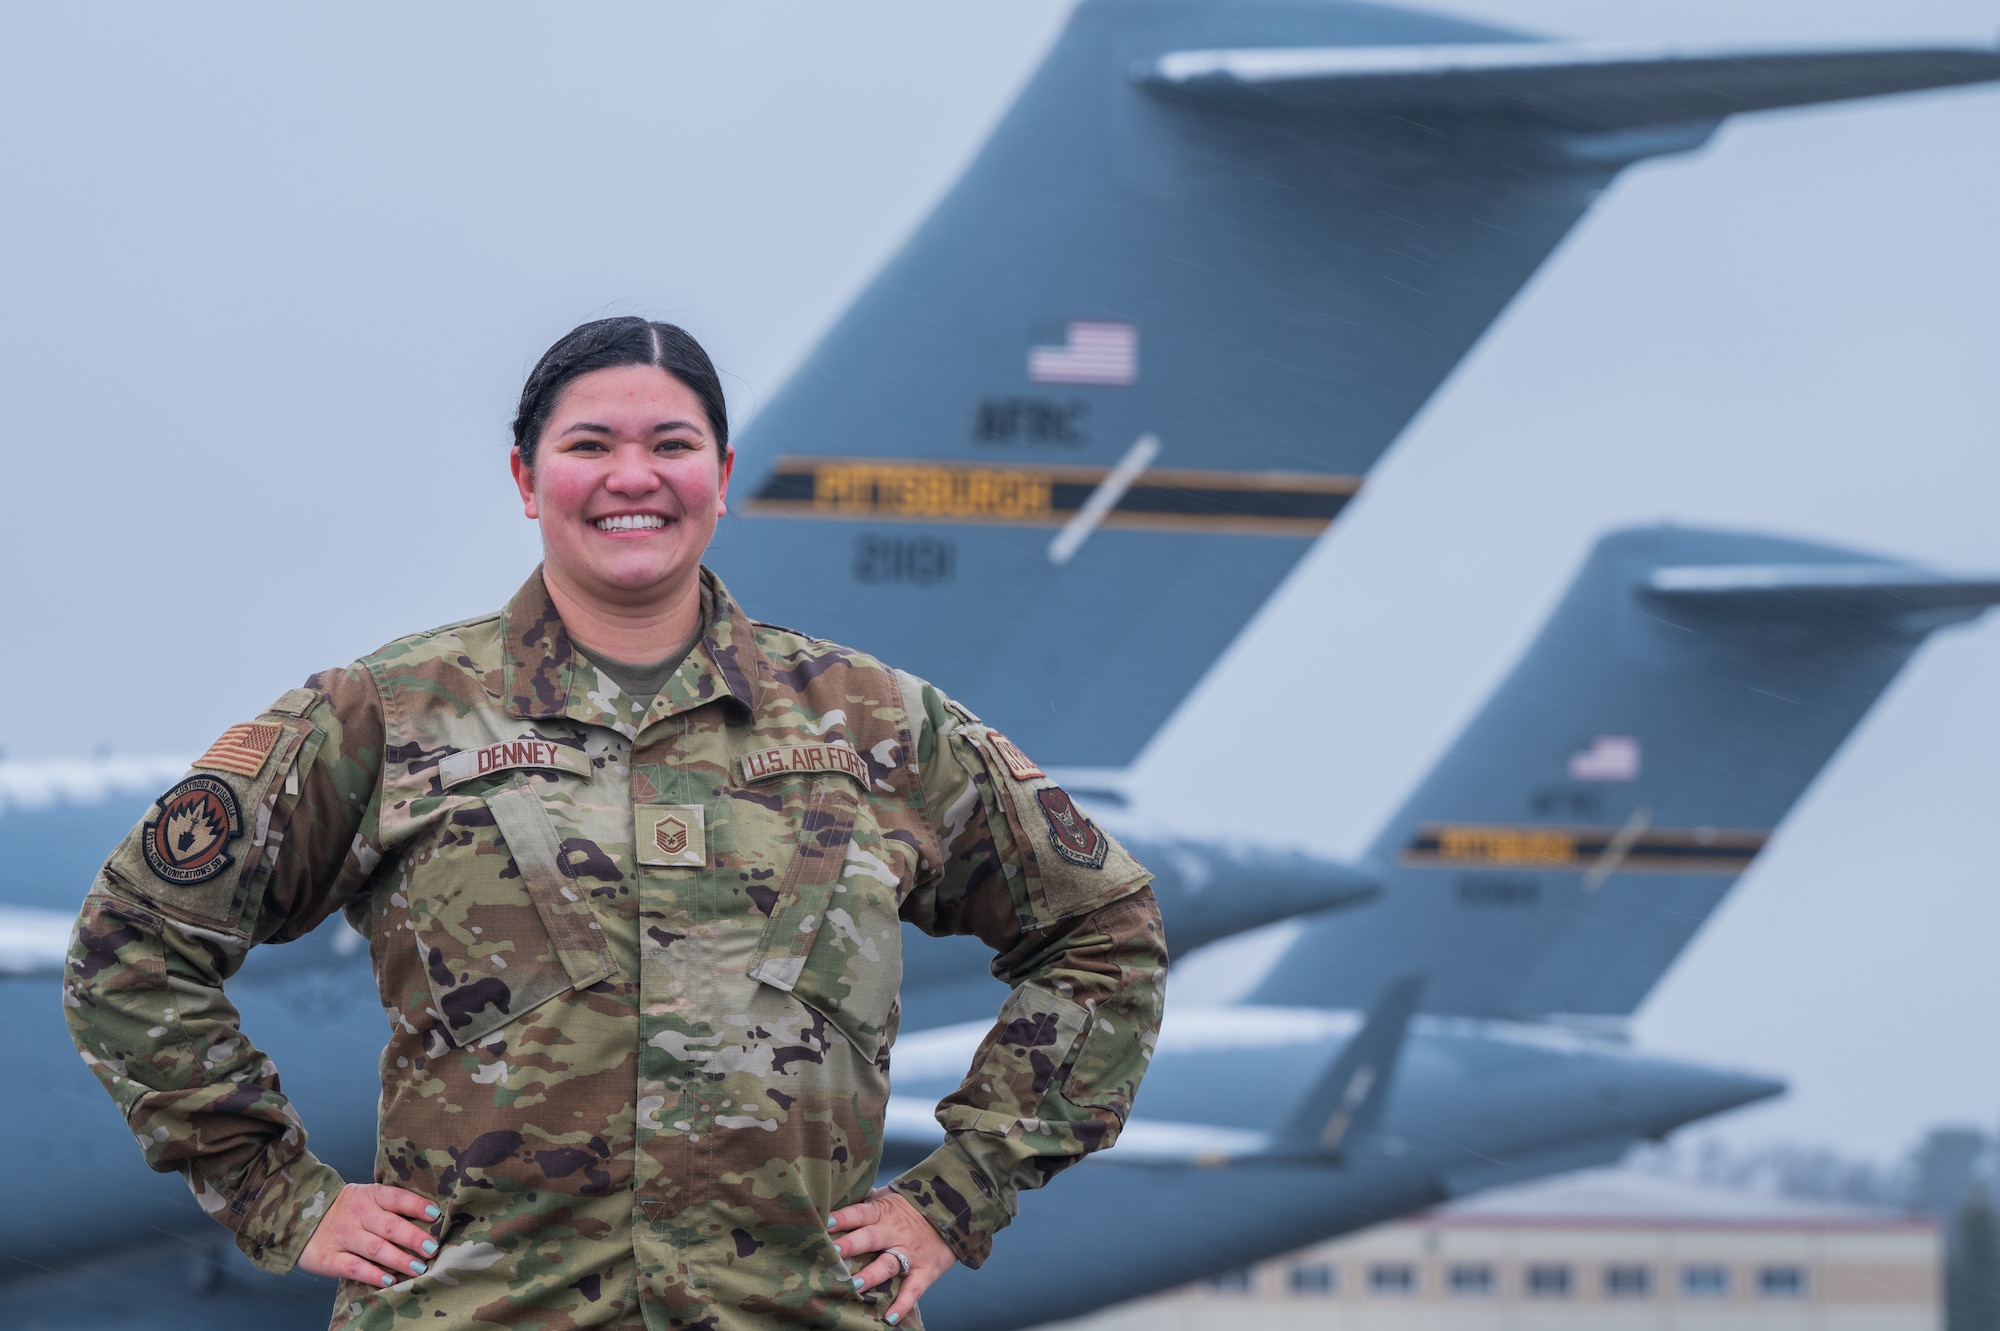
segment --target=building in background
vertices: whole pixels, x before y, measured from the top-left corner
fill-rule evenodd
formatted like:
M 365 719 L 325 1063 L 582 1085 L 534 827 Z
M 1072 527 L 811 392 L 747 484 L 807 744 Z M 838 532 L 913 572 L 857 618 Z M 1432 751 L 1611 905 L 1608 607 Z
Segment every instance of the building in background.
M 1930 1217 L 1737 1191 L 1632 1171 L 1600 1170 L 1484 1193 L 1460 1203 L 1324 1244 L 1215 1280 L 1064 1325 L 1063 1331 L 1214 1331 L 1247 1326 L 1342 1331 L 1524 1331 L 1540 1328 L 1621 1331 L 1940 1331 L 1943 1240 Z

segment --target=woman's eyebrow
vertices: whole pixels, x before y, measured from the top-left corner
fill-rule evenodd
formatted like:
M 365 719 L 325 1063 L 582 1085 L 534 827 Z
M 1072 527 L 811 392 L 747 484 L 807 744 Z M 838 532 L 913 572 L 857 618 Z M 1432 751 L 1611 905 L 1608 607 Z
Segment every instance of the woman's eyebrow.
M 565 428 L 562 434 L 567 435 L 579 432 L 598 433 L 608 435 L 617 433 L 612 427 L 594 422 L 576 422 Z M 689 430 L 699 435 L 704 433 L 700 424 L 693 421 L 677 420 L 656 423 L 651 429 L 653 433 L 681 429 Z

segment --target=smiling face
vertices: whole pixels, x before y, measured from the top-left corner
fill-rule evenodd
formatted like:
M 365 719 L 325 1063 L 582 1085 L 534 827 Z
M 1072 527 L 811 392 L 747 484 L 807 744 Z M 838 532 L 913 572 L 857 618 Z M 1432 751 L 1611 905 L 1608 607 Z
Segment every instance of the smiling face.
M 622 615 L 666 609 L 695 596 L 700 561 L 723 511 L 733 454 L 718 446 L 700 400 L 683 382 L 657 367 L 640 365 L 600 369 L 579 376 L 567 386 L 537 440 L 532 470 L 515 450 L 511 461 L 526 515 L 540 523 L 545 555 L 544 573 L 553 590 L 603 614 Z

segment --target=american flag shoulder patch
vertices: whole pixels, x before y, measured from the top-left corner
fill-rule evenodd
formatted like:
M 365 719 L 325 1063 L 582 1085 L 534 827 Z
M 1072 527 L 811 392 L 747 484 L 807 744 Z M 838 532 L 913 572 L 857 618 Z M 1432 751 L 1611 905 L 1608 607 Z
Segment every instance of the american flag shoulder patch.
M 195 763 L 193 767 L 224 771 L 253 778 L 260 772 L 282 734 L 282 727 L 275 722 L 238 723 L 225 731 Z

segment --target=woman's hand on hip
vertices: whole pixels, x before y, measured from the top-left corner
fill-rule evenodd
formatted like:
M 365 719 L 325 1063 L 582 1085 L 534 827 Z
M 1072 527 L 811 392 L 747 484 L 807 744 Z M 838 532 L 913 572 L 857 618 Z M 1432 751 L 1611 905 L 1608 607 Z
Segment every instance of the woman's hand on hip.
M 890 1250 L 901 1250 L 910 1265 L 898 1295 L 884 1318 L 893 1326 L 912 1310 L 925 1290 L 956 1262 L 953 1253 L 932 1225 L 905 1195 L 887 1186 L 875 1188 L 864 1201 L 835 1211 L 828 1222 L 839 1252 L 848 1259 L 863 1254 L 880 1254 L 864 1265 L 858 1265 L 854 1279 L 857 1292 L 872 1288 L 898 1275 L 902 1268 Z
M 353 1280 L 383 1288 L 428 1271 L 427 1259 L 438 1253 L 438 1243 L 417 1223 L 437 1220 L 440 1208 L 418 1194 L 390 1185 L 348 1184 L 341 1190 L 309 1240 L 296 1265 L 310 1274 Z

